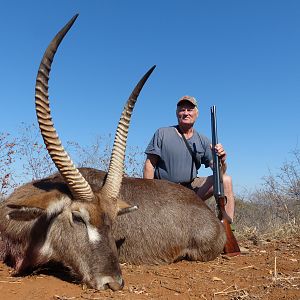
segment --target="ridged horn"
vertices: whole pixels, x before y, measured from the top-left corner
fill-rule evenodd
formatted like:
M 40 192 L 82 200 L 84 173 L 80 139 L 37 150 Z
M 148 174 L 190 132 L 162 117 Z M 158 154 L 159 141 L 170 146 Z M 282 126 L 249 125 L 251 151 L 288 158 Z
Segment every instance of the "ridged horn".
M 90 186 L 73 163 L 68 154 L 64 149 L 53 124 L 50 109 L 48 95 L 48 86 L 49 76 L 51 69 L 51 65 L 55 54 L 61 42 L 66 34 L 72 26 L 79 14 L 76 14 L 57 34 L 51 42 L 45 52 L 39 67 L 36 80 L 35 97 L 36 113 L 40 129 L 44 142 L 52 160 L 63 177 L 71 192 L 75 200 L 90 201 L 94 200 L 94 195 Z
M 125 154 L 128 132 L 131 116 L 136 102 L 140 92 L 144 85 L 156 66 L 155 65 L 149 69 L 149 70 L 142 78 L 135 87 L 127 101 L 125 105 L 118 124 L 114 141 L 110 162 L 106 180 L 102 190 L 105 193 L 110 197 L 115 198 L 118 196 L 121 185 L 122 179 L 124 172 L 124 166 Z

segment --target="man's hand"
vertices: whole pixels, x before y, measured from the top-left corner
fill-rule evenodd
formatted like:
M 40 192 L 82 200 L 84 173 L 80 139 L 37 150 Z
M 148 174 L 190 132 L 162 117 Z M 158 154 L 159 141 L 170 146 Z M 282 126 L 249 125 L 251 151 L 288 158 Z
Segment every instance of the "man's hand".
M 215 150 L 217 154 L 220 159 L 223 175 L 225 173 L 227 168 L 226 159 L 227 155 L 226 152 L 223 147 L 222 144 L 216 144 L 215 146 Z M 212 145 L 210 145 L 211 147 L 212 150 Z
M 223 144 L 216 144 L 215 149 L 216 152 L 220 159 L 222 164 L 226 161 L 226 156 L 227 156 L 225 151 L 222 145 Z

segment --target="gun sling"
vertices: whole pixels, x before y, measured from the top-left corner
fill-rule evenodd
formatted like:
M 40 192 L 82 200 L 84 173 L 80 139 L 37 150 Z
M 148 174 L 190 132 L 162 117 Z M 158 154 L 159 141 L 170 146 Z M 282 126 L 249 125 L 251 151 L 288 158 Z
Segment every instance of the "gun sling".
M 180 126 L 176 126 L 176 127 L 178 131 L 181 135 L 189 152 L 191 155 L 197 169 L 201 166 L 201 162 L 199 160 L 196 156 L 196 155 L 193 151 L 190 145 L 187 141 L 183 133 L 179 127 Z M 190 184 L 193 180 L 192 175 L 192 169 L 191 171 L 191 179 L 189 183 L 181 183 L 182 185 L 186 185 Z

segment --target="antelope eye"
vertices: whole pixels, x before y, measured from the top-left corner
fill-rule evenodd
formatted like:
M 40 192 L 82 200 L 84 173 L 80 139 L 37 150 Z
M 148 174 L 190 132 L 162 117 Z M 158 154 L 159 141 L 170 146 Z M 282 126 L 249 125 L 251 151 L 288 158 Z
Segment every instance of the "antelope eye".
M 83 218 L 82 217 L 79 212 L 74 211 L 73 213 L 72 211 L 72 219 L 74 223 L 80 223 L 85 224 L 85 222 Z

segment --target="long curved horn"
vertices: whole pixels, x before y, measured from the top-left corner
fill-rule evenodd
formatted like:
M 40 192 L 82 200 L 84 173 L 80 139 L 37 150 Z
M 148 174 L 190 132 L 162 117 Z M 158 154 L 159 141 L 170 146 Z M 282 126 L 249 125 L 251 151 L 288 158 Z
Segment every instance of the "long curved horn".
M 73 24 L 78 16 L 77 13 L 57 34 L 51 42 L 45 52 L 39 67 L 36 81 L 35 94 L 36 113 L 39 125 L 44 142 L 52 160 L 65 180 L 74 198 L 78 200 L 91 201 L 94 199 L 94 194 L 90 186 L 73 163 L 68 154 L 64 149 L 53 124 L 50 109 L 48 95 L 48 88 L 49 74 L 51 70 L 51 65 L 55 54 L 62 40 Z
M 102 191 L 112 198 L 117 198 L 121 185 L 122 178 L 124 173 L 124 165 L 126 145 L 128 133 L 129 126 L 132 113 L 134 107 L 140 92 L 144 85 L 156 66 L 155 65 L 149 69 L 149 70 L 142 78 L 135 87 L 126 103 L 124 108 L 117 128 L 114 142 L 111 157 L 107 176 L 106 181 L 102 189 Z

